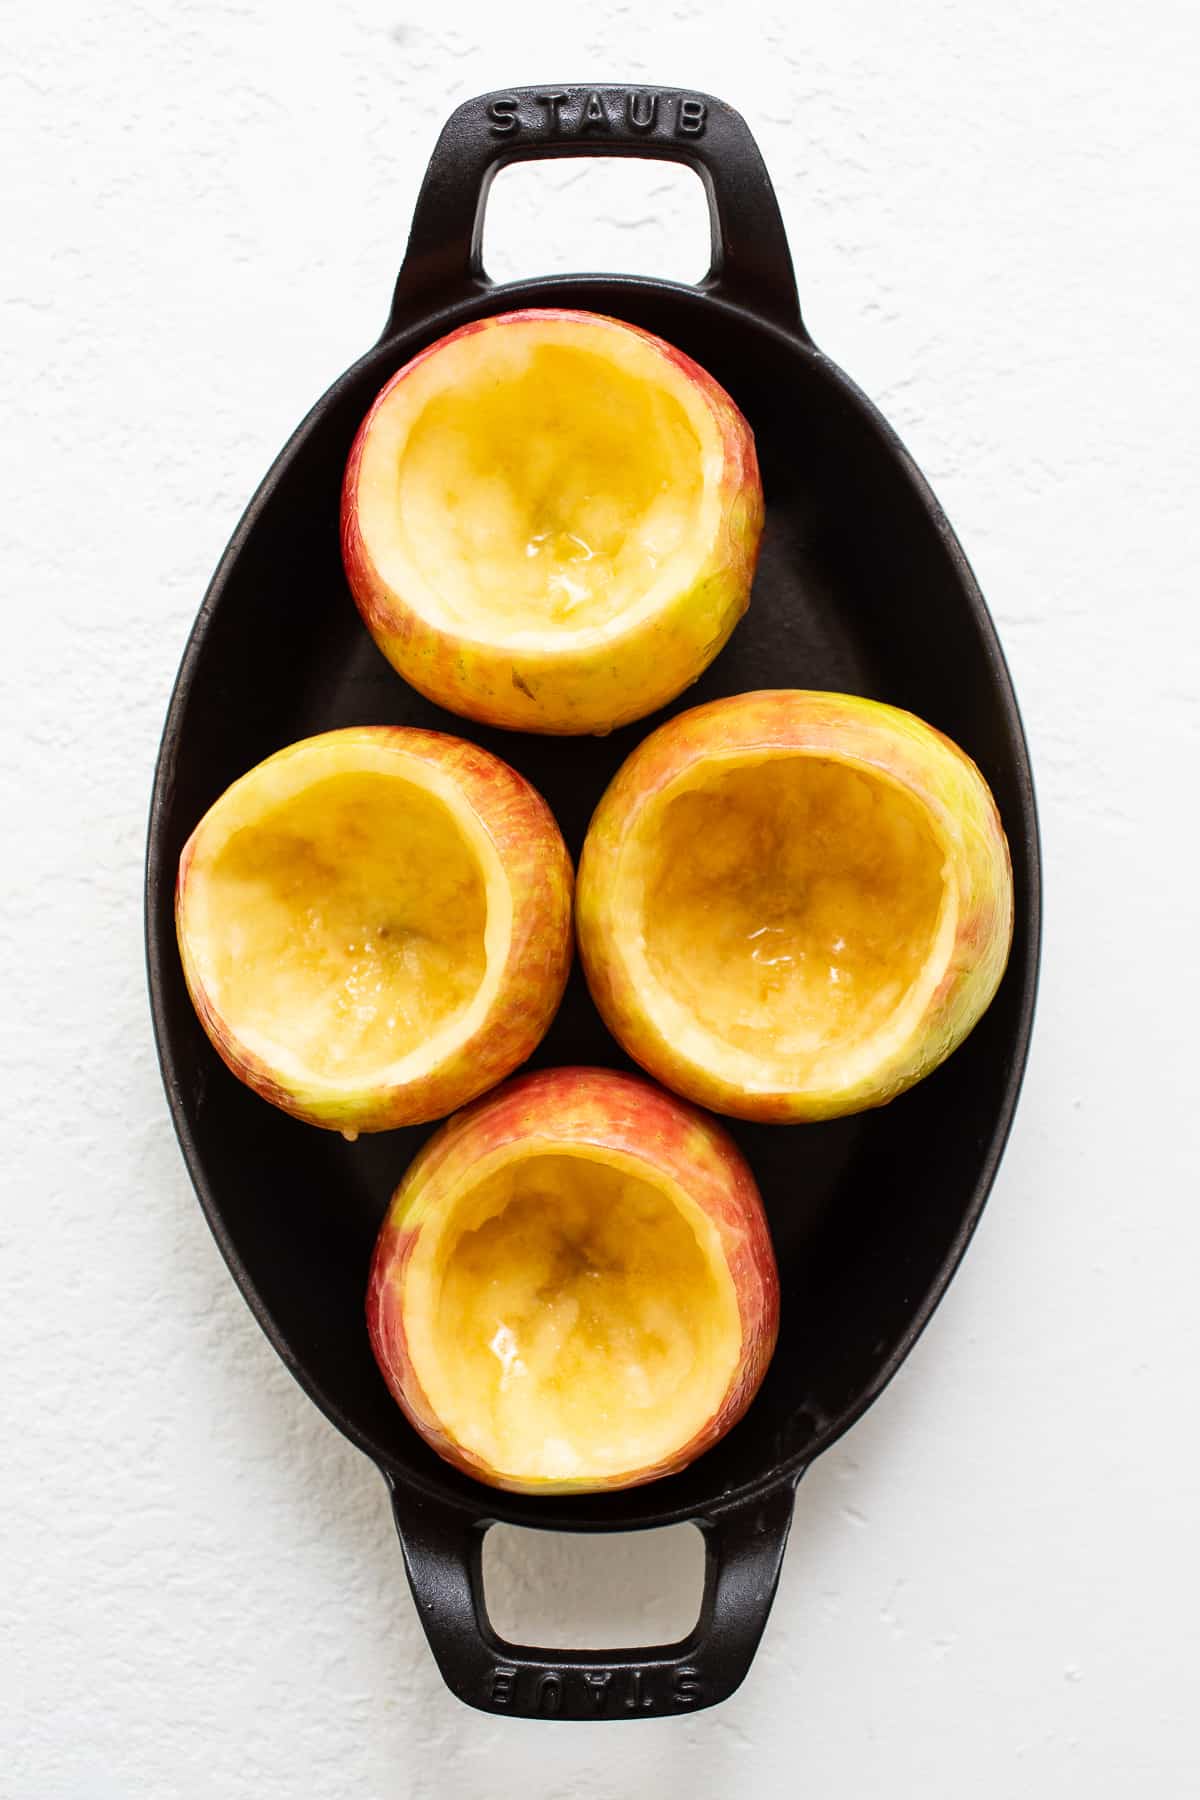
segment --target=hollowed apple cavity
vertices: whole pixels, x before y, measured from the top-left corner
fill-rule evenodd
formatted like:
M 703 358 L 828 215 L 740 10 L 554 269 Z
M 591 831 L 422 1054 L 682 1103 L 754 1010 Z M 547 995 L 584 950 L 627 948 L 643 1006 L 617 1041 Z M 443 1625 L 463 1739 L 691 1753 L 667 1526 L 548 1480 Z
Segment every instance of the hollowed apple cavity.
M 789 1085 L 821 1086 L 893 1024 L 906 1005 L 917 1004 L 921 977 L 929 965 L 946 901 L 943 850 L 925 812 L 910 793 L 878 772 L 809 756 L 776 755 L 669 798 L 661 808 L 648 861 L 644 902 L 647 956 L 658 980 L 710 1034 L 752 1055 L 765 1077 Z
M 388 1386 L 420 1434 L 447 1460 L 490 1484 L 526 1492 L 579 1491 L 635 1485 L 678 1470 L 719 1439 L 743 1415 L 760 1383 L 776 1340 L 779 1284 L 761 1202 L 749 1167 L 717 1123 L 645 1081 L 603 1070 L 567 1068 L 521 1077 L 450 1120 L 421 1150 L 397 1190 L 376 1247 L 366 1305 L 372 1346 Z
M 630 1055 L 679 1093 L 736 1116 L 780 1122 L 827 1118 L 883 1104 L 937 1067 L 966 1037 L 991 1001 L 1003 973 L 1013 930 L 1013 893 L 1007 845 L 992 796 L 974 763 L 949 739 L 909 713 L 855 696 L 780 689 L 736 696 L 677 715 L 630 755 L 596 809 L 581 860 L 576 924 L 588 982 L 603 1017 Z
M 476 852 L 465 842 L 460 824 L 442 801 L 408 781 L 387 775 L 350 773 L 333 777 L 295 795 L 259 821 L 236 832 L 212 861 L 203 901 L 211 993 L 215 1004 L 243 1038 L 276 1065 L 292 1061 L 320 1076 L 369 1082 L 460 1015 L 478 990 L 486 968 L 486 892 Z
M 462 1447 L 507 1478 L 553 1484 L 609 1479 L 658 1465 L 697 1435 L 718 1410 L 736 1369 L 742 1339 L 735 1294 L 713 1229 L 686 1195 L 585 1153 L 520 1156 L 460 1194 L 441 1228 L 426 1228 L 410 1272 L 409 1340 L 415 1375 L 446 1429 Z
M 751 433 L 732 401 L 700 367 L 644 331 L 592 314 L 547 310 L 507 314 L 460 329 L 406 365 L 383 390 L 365 420 L 349 459 L 343 495 L 343 548 L 350 587 L 375 640 L 404 676 L 443 706 L 496 725 L 557 732 L 606 731 L 661 704 L 698 676 L 726 639 L 747 603 L 762 521 L 762 498 Z
M 703 502 L 702 447 L 693 421 L 666 379 L 654 379 L 586 348 L 495 333 L 462 344 L 463 379 L 424 406 L 386 479 L 365 481 L 360 523 L 372 542 L 380 542 L 394 517 L 414 563 L 454 623 L 493 641 L 601 626 L 647 598 L 656 587 L 690 579 Z
M 200 822 L 180 860 L 176 922 L 185 974 L 201 1022 L 232 1071 L 266 1098 L 297 1116 L 353 1134 L 438 1117 L 511 1072 L 539 1041 L 560 999 L 570 960 L 571 868 L 560 835 L 544 802 L 513 769 L 476 747 L 436 733 L 364 726 L 302 741 L 262 763 L 227 790 Z

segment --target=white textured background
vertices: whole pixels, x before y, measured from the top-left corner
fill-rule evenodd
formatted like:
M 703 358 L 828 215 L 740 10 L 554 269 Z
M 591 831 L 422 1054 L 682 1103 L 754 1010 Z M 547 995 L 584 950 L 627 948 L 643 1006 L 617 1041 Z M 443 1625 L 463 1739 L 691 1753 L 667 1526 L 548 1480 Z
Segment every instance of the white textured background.
M 840 0 L 839 5 L 409 4 L 10 0 L 0 43 L 0 166 L 4 175 L 0 790 L 3 794 L 0 1375 L 4 1400 L 0 1791 L 6 1799 L 588 1800 L 738 1797 L 1182 1796 L 1196 1791 L 1198 1147 L 1196 1082 L 1198 757 L 1196 214 L 1200 29 L 1190 3 L 964 6 L 960 0 Z M 415 1620 L 380 1479 L 294 1388 L 241 1304 L 191 1197 L 154 1069 L 141 963 L 141 857 L 153 756 L 176 663 L 208 575 L 247 497 L 302 411 L 379 330 L 422 167 L 444 114 L 474 91 L 551 78 L 671 82 L 716 91 L 746 112 L 778 183 L 810 329 L 895 421 L 954 519 L 997 617 L 1026 714 L 1044 816 L 1048 921 L 1039 1027 L 1016 1131 L 981 1232 L 936 1321 L 882 1402 L 804 1481 L 778 1602 L 749 1682 L 723 1710 L 633 1727 L 522 1724 L 468 1713 L 442 1690 Z M 498 187 L 488 251 L 497 272 L 603 264 L 694 275 L 703 233 L 686 175 L 578 166 Z M 516 1625 L 638 1636 L 694 1606 L 696 1573 L 687 1532 L 662 1543 L 502 1545 L 492 1563 L 495 1602 Z

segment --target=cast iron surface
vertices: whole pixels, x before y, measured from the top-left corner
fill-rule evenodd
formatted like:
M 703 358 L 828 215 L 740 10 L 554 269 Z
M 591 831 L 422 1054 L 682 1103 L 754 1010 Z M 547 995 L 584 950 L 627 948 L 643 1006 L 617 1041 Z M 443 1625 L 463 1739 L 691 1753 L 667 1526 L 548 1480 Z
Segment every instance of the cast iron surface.
M 959 1262 L 986 1199 L 1007 1137 L 1026 1057 L 1036 985 L 1040 890 L 1035 804 L 1020 718 L 995 632 L 960 547 L 925 483 L 887 424 L 804 334 L 782 222 L 761 158 L 741 117 L 715 98 L 667 89 L 545 87 L 488 95 L 459 107 L 436 145 L 383 339 L 322 398 L 281 454 L 237 529 L 199 612 L 167 718 L 152 804 L 147 867 L 147 940 L 153 1016 L 172 1115 L 202 1207 L 256 1319 L 315 1403 L 385 1474 L 419 1612 L 445 1680 L 465 1702 L 495 1712 L 559 1718 L 629 1718 L 696 1709 L 725 1698 L 745 1676 L 771 1606 L 799 1475 L 878 1395 L 919 1334 Z M 779 1347 L 758 1399 L 729 1437 L 679 1476 L 620 1494 L 533 1499 L 488 1490 L 449 1468 L 421 1443 L 392 1401 L 371 1356 L 362 1311 L 370 1252 L 391 1191 L 431 1126 L 347 1142 L 289 1119 L 238 1084 L 210 1048 L 186 996 L 173 933 L 173 885 L 179 850 L 203 811 L 247 768 L 291 740 L 360 722 L 426 725 L 473 737 L 515 765 L 547 796 L 576 857 L 594 804 L 625 755 L 667 713 L 721 695 L 778 685 L 838 689 L 874 696 L 921 714 L 967 748 L 993 789 L 1010 839 L 1016 891 L 1016 935 L 1008 971 L 992 1008 L 963 1048 L 935 1075 L 887 1108 L 844 1121 L 791 1128 L 732 1125 L 764 1192 L 781 1273 L 784 1306 Z M 467 320 L 522 306 L 595 309 L 642 325 L 692 354 L 730 390 L 756 431 L 768 517 L 751 610 L 714 666 L 674 707 L 603 739 L 545 739 L 483 729 L 439 711 L 407 687 L 373 647 L 348 594 L 339 556 L 338 509 L 342 470 L 357 425 L 384 379 L 421 348 Z M 713 269 L 699 288 L 625 277 L 558 277 L 492 287 L 479 264 L 482 209 L 495 170 L 520 158 L 581 154 L 656 157 L 686 162 L 705 180 L 713 223 Z M 514 1647 L 493 1634 L 481 1599 L 480 1546 L 489 1523 L 594 1531 L 696 1522 L 707 1537 L 706 1584 L 697 1628 L 681 1644 L 590 1653 Z M 631 1067 L 599 1022 L 577 969 L 561 1012 L 533 1063 Z

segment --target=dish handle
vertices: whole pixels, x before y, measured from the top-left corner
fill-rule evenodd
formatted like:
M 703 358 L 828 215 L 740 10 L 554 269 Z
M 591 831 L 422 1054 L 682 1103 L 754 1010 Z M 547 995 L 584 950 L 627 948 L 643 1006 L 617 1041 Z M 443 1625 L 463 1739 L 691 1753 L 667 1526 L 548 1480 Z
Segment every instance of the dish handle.
M 583 1720 L 644 1718 L 698 1711 L 724 1700 L 738 1687 L 749 1669 L 774 1598 L 793 1509 L 795 1480 L 791 1478 L 762 1496 L 718 1509 L 694 1520 L 704 1534 L 706 1551 L 704 1590 L 696 1628 L 680 1642 L 641 1649 L 624 1647 L 592 1652 L 519 1646 L 500 1638 L 492 1628 L 483 1596 L 482 1544 L 492 1519 L 450 1509 L 391 1483 L 393 1508 L 410 1584 L 435 1660 L 450 1690 L 469 1706 L 512 1717 Z
M 488 190 L 498 170 L 514 162 L 569 156 L 628 156 L 685 163 L 701 177 L 708 199 L 712 241 L 711 267 L 699 287 L 796 333 L 802 330 L 792 263 L 778 204 L 758 147 L 741 115 L 713 95 L 641 85 L 589 87 L 548 84 L 485 94 L 461 104 L 443 127 L 423 182 L 385 336 L 404 327 L 416 314 L 491 290 L 480 254 Z

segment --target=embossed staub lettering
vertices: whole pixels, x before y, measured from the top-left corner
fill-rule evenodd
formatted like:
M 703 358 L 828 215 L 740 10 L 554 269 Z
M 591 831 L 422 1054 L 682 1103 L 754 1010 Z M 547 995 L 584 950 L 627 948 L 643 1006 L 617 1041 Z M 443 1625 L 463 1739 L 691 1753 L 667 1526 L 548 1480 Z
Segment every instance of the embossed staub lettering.
M 562 1677 L 556 1672 L 546 1671 L 538 1678 L 535 1689 L 535 1709 L 538 1714 L 544 1716 L 555 1716 L 561 1711 L 563 1690 Z
M 702 1698 L 702 1690 L 697 1670 L 690 1666 L 682 1666 L 673 1673 L 672 1696 L 676 1705 L 683 1707 L 696 1706 Z
M 486 105 L 486 117 L 490 136 L 501 138 L 531 137 L 569 139 L 593 135 L 653 137 L 693 140 L 705 135 L 708 119 L 708 103 L 694 96 L 665 94 L 655 91 L 617 89 L 577 91 L 573 95 L 564 90 L 542 91 L 524 99 L 515 95 L 496 95 Z
M 516 97 L 495 97 L 489 104 L 487 110 L 493 135 L 509 135 L 519 127 L 518 104 Z
M 583 1679 L 587 1687 L 590 1699 L 598 1716 L 603 1712 L 612 1680 L 612 1674 L 609 1670 L 598 1672 L 583 1672 Z
M 546 108 L 548 117 L 547 135 L 557 135 L 561 128 L 561 109 L 567 104 L 569 97 L 565 92 L 558 91 L 535 96 L 538 105 Z
M 507 1707 L 513 1705 L 517 1669 L 510 1665 L 497 1665 L 491 1670 L 490 1698 L 493 1705 Z
M 657 93 L 639 93 L 629 92 L 626 96 L 626 119 L 630 128 L 638 132 L 649 132 L 653 130 L 657 120 L 659 97 Z
M 611 123 L 598 91 L 592 91 L 588 95 L 584 109 L 581 131 L 590 132 L 598 130 L 611 132 Z
M 684 1665 L 671 1669 L 633 1667 L 623 1670 L 555 1669 L 524 1665 L 494 1664 L 487 1675 L 487 1692 L 490 1705 L 499 1710 L 513 1710 L 533 1717 L 582 1716 L 602 1717 L 638 1714 L 655 1710 L 696 1708 L 703 1703 L 703 1690 L 697 1666 Z
M 627 1709 L 633 1711 L 650 1708 L 653 1704 L 652 1696 L 643 1694 L 643 1671 L 635 1668 L 630 1671 L 629 1682 L 629 1689 L 624 1702 Z

